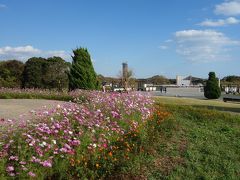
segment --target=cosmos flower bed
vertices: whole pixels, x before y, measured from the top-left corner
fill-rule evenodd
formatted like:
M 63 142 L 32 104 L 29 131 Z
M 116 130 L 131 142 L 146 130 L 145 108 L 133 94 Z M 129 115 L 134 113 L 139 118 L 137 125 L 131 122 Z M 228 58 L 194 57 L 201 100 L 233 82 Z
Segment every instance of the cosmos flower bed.
M 4 125 L 1 130 L 0 145 L 0 175 L 2 179 L 10 176 L 22 178 L 52 179 L 89 178 L 100 178 L 108 176 L 119 168 L 123 167 L 128 160 L 136 153 L 141 152 L 141 146 L 144 136 L 144 126 L 152 114 L 153 101 L 150 97 L 135 93 L 123 94 L 82 91 L 80 92 L 74 92 L 72 96 L 80 98 L 75 98 L 75 103 L 67 103 L 54 109 L 37 113 L 37 118 L 31 121 L 27 120 L 23 120 L 19 123 L 12 121 L 3 121 Z M 4 130 L 3 127 L 9 127 Z

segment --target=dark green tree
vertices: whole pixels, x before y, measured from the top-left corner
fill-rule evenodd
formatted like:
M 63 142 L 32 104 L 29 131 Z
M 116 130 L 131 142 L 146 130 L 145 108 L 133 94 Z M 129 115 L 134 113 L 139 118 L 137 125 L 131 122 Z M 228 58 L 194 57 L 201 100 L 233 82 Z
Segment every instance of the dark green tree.
M 24 65 L 25 64 L 20 61 L 14 60 L 7 60 L 9 61 L 4 61 L 0 62 L 0 87 L 18 88 L 21 87 L 22 73 L 23 73 Z
M 25 64 L 24 70 L 23 73 L 23 88 L 45 88 L 44 82 L 43 80 L 43 76 L 46 70 L 47 64 L 47 62 L 45 58 L 37 57 L 31 57 Z
M 218 99 L 220 97 L 221 93 L 220 87 L 219 87 L 218 83 L 218 79 L 216 77 L 215 72 L 210 72 L 209 75 L 209 77 L 206 83 L 206 86 L 204 88 L 204 96 L 209 99 Z
M 67 89 L 68 87 L 69 82 L 68 80 L 69 64 L 66 62 L 60 57 L 51 57 L 47 59 L 39 57 L 33 57 L 28 60 L 25 65 L 23 73 L 23 87 L 26 88 L 34 88 L 55 89 L 62 91 L 60 90 Z
M 64 89 L 68 89 L 68 83 L 69 85 L 68 77 L 69 67 L 68 63 L 64 61 L 61 57 L 55 57 L 55 56 L 47 59 L 47 65 L 44 70 L 43 79 L 43 81 L 45 88 L 52 89 L 56 89 L 60 91 L 61 91 Z
M 73 58 L 71 69 L 70 67 L 69 80 L 69 90 L 80 89 L 86 89 L 91 90 L 98 89 L 99 85 L 95 71 L 93 66 L 92 63 L 90 55 L 87 49 L 85 48 L 78 48 L 74 50 L 73 49 L 73 53 L 72 60 Z

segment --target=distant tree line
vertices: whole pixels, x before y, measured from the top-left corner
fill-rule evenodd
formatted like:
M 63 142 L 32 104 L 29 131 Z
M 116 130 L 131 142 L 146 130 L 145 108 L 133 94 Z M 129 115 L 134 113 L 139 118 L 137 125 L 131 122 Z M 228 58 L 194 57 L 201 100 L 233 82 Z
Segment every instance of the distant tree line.
M 26 63 L 16 60 L 0 61 L 0 87 L 13 88 L 30 88 L 53 89 L 60 91 L 64 89 L 74 90 L 75 89 L 98 89 L 99 85 L 96 74 L 94 70 L 90 56 L 86 48 L 78 48 L 73 50 L 73 54 L 72 59 L 73 59 L 72 64 L 66 61 L 60 57 L 56 57 L 56 56 L 48 58 L 37 57 L 33 57 L 27 60 Z
M 72 63 L 66 61 L 60 57 L 56 57 L 56 56 L 48 58 L 37 57 L 33 57 L 27 60 L 26 63 L 16 60 L 0 61 L 0 87 L 15 88 L 36 88 L 61 90 L 66 89 L 72 90 L 77 89 L 99 89 L 101 84 L 104 83 L 121 84 L 121 78 L 104 77 L 103 75 L 96 75 L 89 52 L 86 48 L 78 48 L 73 50 Z M 129 83 L 130 87 L 134 87 L 138 82 L 143 80 L 147 83 L 151 83 L 155 85 L 168 84 L 175 84 L 176 80 L 157 75 L 149 78 L 143 79 L 137 79 L 132 77 L 132 71 L 129 76 Z M 236 84 L 240 84 L 240 76 L 226 76 L 220 81 L 224 84 L 228 84 L 232 83 Z M 193 78 L 195 84 L 197 83 L 201 83 L 209 86 L 209 82 L 207 85 L 205 79 L 197 78 Z
M 68 63 L 59 57 L 51 57 L 46 59 L 41 57 L 32 57 L 26 61 L 26 63 L 16 60 L 0 61 L 0 87 L 17 88 L 34 88 L 55 89 L 61 89 L 68 88 L 68 72 L 70 67 L 70 63 Z
M 232 76 L 227 76 L 222 79 L 221 82 L 222 85 L 236 85 L 240 86 L 240 76 L 230 75 Z

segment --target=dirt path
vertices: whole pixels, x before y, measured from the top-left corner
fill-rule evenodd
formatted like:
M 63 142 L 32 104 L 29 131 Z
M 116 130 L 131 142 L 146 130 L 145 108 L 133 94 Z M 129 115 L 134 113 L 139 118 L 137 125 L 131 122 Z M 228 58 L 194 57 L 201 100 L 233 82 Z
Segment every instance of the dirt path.
M 57 106 L 59 103 L 60 105 L 64 103 L 63 101 L 42 100 L 30 99 L 0 99 L 0 120 L 1 118 L 8 119 L 17 119 L 20 115 L 24 115 L 28 114 L 31 110 L 37 110 L 41 109 L 45 107 L 49 108 Z

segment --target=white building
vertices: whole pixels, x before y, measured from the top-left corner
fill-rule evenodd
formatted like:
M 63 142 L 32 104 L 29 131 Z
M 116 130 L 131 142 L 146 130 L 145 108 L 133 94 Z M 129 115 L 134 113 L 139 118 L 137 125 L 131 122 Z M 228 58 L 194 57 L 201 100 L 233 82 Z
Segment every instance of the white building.
M 176 85 L 179 86 L 190 86 L 191 84 L 191 76 L 186 77 L 177 75 L 176 78 Z
M 144 84 L 144 90 L 147 91 L 156 91 L 157 89 L 157 87 L 152 84 Z

